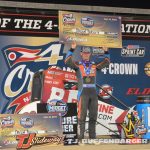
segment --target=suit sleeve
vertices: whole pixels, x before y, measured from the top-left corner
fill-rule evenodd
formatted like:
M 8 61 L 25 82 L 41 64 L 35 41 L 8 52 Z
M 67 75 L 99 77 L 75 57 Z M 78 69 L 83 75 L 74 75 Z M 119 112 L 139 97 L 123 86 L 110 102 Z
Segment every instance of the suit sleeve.
M 108 51 L 106 52 L 105 52 L 104 56 L 104 60 L 100 62 L 96 65 L 96 68 L 100 70 L 104 68 L 109 66 L 110 62 L 110 55 Z
M 41 72 L 36 72 L 33 77 L 32 85 L 31 98 L 31 102 L 37 101 L 41 100 L 42 96 L 42 91 L 44 76 L 43 71 Z
M 74 60 L 73 62 L 72 56 L 74 51 L 75 50 L 71 48 L 68 52 L 65 59 L 65 64 L 71 68 L 76 70 L 77 68 L 78 70 L 78 65 Z

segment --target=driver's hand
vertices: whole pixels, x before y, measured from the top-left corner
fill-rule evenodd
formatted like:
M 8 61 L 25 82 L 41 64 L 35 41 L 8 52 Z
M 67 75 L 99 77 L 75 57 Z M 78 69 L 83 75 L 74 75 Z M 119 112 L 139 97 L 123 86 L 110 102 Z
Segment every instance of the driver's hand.
M 72 42 L 71 47 L 72 49 L 76 49 L 77 44 L 75 43 L 77 42 Z

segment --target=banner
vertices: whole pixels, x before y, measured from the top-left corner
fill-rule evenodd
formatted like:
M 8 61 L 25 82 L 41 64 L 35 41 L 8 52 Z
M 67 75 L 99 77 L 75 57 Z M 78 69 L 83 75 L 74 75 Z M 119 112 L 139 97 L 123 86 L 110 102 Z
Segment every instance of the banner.
M 122 19 L 122 32 L 123 38 L 127 38 L 130 39 L 128 38 L 137 39 L 143 39 L 147 40 L 145 39 L 149 40 L 150 36 L 150 20 L 149 20 L 147 16 L 147 18 L 145 17 L 134 17 L 136 18 L 132 17 L 127 18 L 129 19 L 123 18 Z
M 41 35 L 54 37 L 58 36 L 58 20 L 56 15 L 44 15 L 38 14 L 40 15 L 32 14 L 28 14 L 6 13 L 1 13 L 0 18 L 0 30 L 1 34 L 10 35 L 15 35 L 13 34 L 19 35 L 23 35 L 23 36 L 27 35 L 31 35 L 31 37 L 34 33 L 37 36 L 43 36 Z
M 56 145 L 61 144 L 63 143 L 63 139 L 61 121 L 61 117 L 59 116 L 51 116 L 48 114 L 29 114 L 25 115 L 25 114 L 20 115 L 16 114 L 15 115 L 5 114 L 1 114 L 0 117 L 1 130 L 0 131 L 1 136 L 0 143 L 1 148 L 5 149 L 12 148 L 23 149 L 27 149 L 33 146 L 38 145 L 46 144 L 49 145 Z M 41 123 L 42 121 L 42 125 Z
M 72 43 L 74 40 L 77 44 L 78 45 L 86 45 L 96 47 L 105 47 L 116 48 L 120 48 L 122 47 L 122 43 L 121 24 L 121 17 L 119 16 L 100 15 L 83 13 L 72 12 L 64 11 L 59 11 L 59 40 L 64 42 L 67 43 Z

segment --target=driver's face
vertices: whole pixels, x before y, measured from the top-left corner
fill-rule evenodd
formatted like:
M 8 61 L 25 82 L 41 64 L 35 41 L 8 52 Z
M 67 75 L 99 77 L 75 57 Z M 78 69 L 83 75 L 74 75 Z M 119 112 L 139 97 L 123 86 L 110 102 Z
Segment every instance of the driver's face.
M 90 59 L 91 53 L 87 52 L 89 53 L 85 52 L 81 52 L 81 54 L 82 60 L 87 61 L 91 60 Z

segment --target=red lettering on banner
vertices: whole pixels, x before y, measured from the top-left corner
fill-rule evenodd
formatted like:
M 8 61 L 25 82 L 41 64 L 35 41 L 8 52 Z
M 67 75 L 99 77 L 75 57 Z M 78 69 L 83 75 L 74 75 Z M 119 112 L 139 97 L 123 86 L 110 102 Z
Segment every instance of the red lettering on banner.
M 150 88 L 145 88 L 142 90 L 139 89 L 141 88 L 129 88 L 126 94 L 127 95 L 149 95 L 150 93 Z
M 107 114 L 113 114 L 114 108 L 114 106 L 112 106 L 100 104 L 99 106 L 99 110 L 98 108 L 99 112 L 109 113 Z
M 27 134 L 17 135 L 16 140 L 20 140 L 18 142 L 17 149 L 27 149 L 31 147 L 32 146 L 31 143 L 34 138 L 36 135 L 37 134 L 33 133 L 31 134 Z M 25 142 L 26 141 L 28 142 Z
M 142 95 L 150 95 L 150 88 L 145 88 L 142 93 Z

